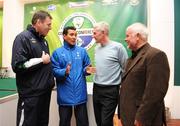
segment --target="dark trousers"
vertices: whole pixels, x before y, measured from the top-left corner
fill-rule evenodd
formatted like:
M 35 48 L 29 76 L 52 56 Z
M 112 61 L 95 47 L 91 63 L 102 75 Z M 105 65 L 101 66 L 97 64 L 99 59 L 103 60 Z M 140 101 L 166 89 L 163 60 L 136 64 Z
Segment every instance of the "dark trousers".
M 48 92 L 48 93 L 38 96 L 35 97 L 21 98 L 21 96 L 18 100 L 17 113 L 17 126 L 48 126 L 49 120 L 49 110 L 51 95 L 51 91 Z
M 94 112 L 97 125 L 98 126 L 113 126 L 113 119 L 116 107 L 117 107 L 118 98 L 119 92 L 119 85 L 111 86 L 103 86 L 96 84 L 94 84 L 93 91 L 93 100 Z
M 84 104 L 82 104 L 74 106 L 64 106 L 60 105 L 59 107 L 59 111 L 60 121 L 59 126 L 71 126 L 71 123 L 72 111 L 74 108 L 74 112 L 76 120 L 76 126 L 89 126 L 87 111 L 87 107 L 85 102 Z

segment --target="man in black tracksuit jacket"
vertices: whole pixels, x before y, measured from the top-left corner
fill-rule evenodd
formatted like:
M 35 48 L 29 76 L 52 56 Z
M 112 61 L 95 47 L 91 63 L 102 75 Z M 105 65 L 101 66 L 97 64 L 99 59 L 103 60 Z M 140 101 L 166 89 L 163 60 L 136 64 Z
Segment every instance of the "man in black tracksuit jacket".
M 32 25 L 28 25 L 27 30 L 24 31 L 17 35 L 15 39 L 13 44 L 12 55 L 12 66 L 13 70 L 16 74 L 16 81 L 19 98 L 18 100 L 17 113 L 17 126 L 48 126 L 49 118 L 49 110 L 51 94 L 52 89 L 54 85 L 54 80 L 50 60 L 48 44 L 44 38 L 51 29 L 51 23 L 52 17 L 48 12 L 44 11 L 37 11 L 33 16 L 32 21 Z

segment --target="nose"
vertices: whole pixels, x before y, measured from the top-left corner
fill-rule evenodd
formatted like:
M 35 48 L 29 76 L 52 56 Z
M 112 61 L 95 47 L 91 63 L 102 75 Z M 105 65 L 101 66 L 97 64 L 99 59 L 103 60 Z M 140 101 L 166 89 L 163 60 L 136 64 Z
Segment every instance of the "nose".
M 127 42 L 127 38 L 123 39 L 126 41 L 124 42 Z
M 78 37 L 75 35 L 73 35 L 73 38 L 76 39 Z

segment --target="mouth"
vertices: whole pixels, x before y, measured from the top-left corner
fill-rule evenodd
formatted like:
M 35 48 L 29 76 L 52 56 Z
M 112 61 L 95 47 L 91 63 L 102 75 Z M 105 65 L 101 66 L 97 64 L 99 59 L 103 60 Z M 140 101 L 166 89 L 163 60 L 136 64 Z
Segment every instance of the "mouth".
M 76 40 L 72 40 L 73 43 L 78 42 Z

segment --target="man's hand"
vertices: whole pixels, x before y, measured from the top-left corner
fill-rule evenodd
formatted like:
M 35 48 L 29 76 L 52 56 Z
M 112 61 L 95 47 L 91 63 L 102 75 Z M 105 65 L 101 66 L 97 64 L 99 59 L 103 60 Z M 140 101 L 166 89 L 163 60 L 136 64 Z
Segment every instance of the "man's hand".
M 118 126 L 123 126 L 121 120 L 122 119 L 118 119 Z
M 143 126 L 141 122 L 137 120 L 135 120 L 134 125 L 137 126 Z
M 48 64 L 50 62 L 50 58 L 49 54 L 48 54 L 43 51 L 42 52 L 42 56 L 41 57 L 43 61 L 43 64 Z
M 96 68 L 94 67 L 91 66 L 93 65 L 90 65 L 86 67 L 86 72 L 89 74 L 95 74 L 96 72 Z
M 68 64 L 66 68 L 65 76 L 66 74 L 66 76 L 69 75 L 71 67 L 71 64 Z

